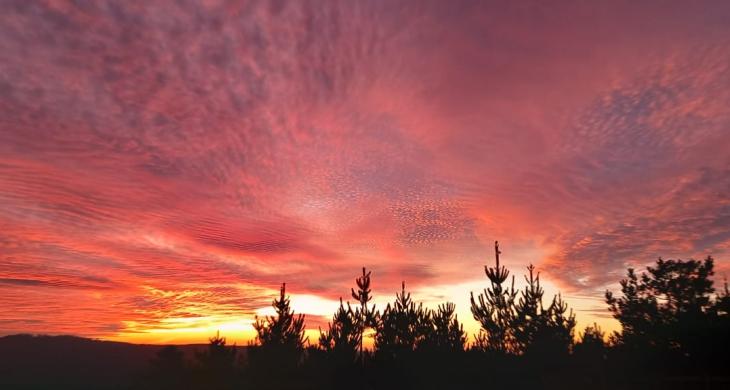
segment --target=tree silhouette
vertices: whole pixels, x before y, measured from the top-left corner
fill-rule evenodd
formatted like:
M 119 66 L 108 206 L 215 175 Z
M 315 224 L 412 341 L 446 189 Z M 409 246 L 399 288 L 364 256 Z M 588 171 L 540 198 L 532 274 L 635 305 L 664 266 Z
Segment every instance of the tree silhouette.
M 527 267 L 529 274 L 529 278 L 525 276 L 527 284 L 521 292 L 521 295 L 515 307 L 515 314 L 513 324 L 512 323 L 515 342 L 515 350 L 519 352 L 525 352 L 535 340 L 547 325 L 547 318 L 542 301 L 544 291 L 540 285 L 539 274 L 534 274 L 535 267 L 532 264 Z
M 491 284 L 490 288 L 484 289 L 476 300 L 472 291 L 470 296 L 471 310 L 474 317 L 481 325 L 481 331 L 475 338 L 475 347 L 481 350 L 495 352 L 501 354 L 513 352 L 515 343 L 513 325 L 515 314 L 514 304 L 517 294 L 514 288 L 514 277 L 511 287 L 507 289 L 503 288 L 503 284 L 509 276 L 509 272 L 504 266 L 500 267 L 499 260 L 500 253 L 498 242 L 495 240 L 495 257 L 496 263 L 495 267 L 484 266 L 485 273 Z
M 278 356 L 279 363 L 289 366 L 295 366 L 298 362 L 304 349 L 304 345 L 306 341 L 304 330 L 304 322 L 305 316 L 301 314 L 295 315 L 290 306 L 290 301 L 286 294 L 286 283 L 281 286 L 279 299 L 274 299 L 272 305 L 275 310 L 276 315 L 262 318 L 256 316 L 254 325 L 253 325 L 257 334 L 256 341 L 260 347 L 263 355 Z
M 217 332 L 216 336 L 209 338 L 209 342 L 207 350 L 202 352 L 196 352 L 195 356 L 198 363 L 198 366 L 201 377 L 197 380 L 201 380 L 211 388 L 226 388 L 230 384 L 235 367 L 237 352 L 234 345 L 233 347 L 226 346 L 226 339 Z
M 599 356 L 603 357 L 607 346 L 605 340 L 605 332 L 595 323 L 592 325 L 586 326 L 580 337 L 579 341 L 575 346 L 574 351 L 576 355 L 582 356 Z
M 221 337 L 218 331 L 215 336 L 210 338 L 207 351 L 203 352 L 196 352 L 196 358 L 204 368 L 214 371 L 228 371 L 235 365 L 236 353 L 235 347 L 230 347 L 226 346 L 226 341 L 225 337 Z
M 361 362 L 364 364 L 365 360 L 364 339 L 364 334 L 368 328 L 374 328 L 378 321 L 377 314 L 375 310 L 375 305 L 367 306 L 372 299 L 370 285 L 371 281 L 370 276 L 372 274 L 363 267 L 361 276 L 355 279 L 358 290 L 351 289 L 351 295 L 360 305 L 356 308 L 355 315 L 359 329 L 359 354 Z
M 320 332 L 319 345 L 326 351 L 335 355 L 336 359 L 340 360 L 344 363 L 352 363 L 356 359 L 361 340 L 362 330 L 357 316 L 348 302 L 346 308 L 340 297 L 340 305 L 333 317 L 332 322 L 328 324 L 328 330 L 323 332 L 320 328 Z
M 166 346 L 159 350 L 151 362 L 151 369 L 147 380 L 146 387 L 157 389 L 176 389 L 181 388 L 188 378 L 183 352 L 175 345 Z
M 473 292 L 470 297 L 472 313 L 481 326 L 481 330 L 475 339 L 475 348 L 500 354 L 539 354 L 544 355 L 568 353 L 572 344 L 575 321 L 575 316 L 559 294 L 554 296 L 547 310 L 543 304 L 544 291 L 540 285 L 539 274 L 535 274 L 535 268 L 532 264 L 527 267 L 529 273 L 525 277 L 526 287 L 518 293 L 514 288 L 514 276 L 511 285 L 508 289 L 501 287 L 510 274 L 505 267 L 499 265 L 500 249 L 495 240 L 495 267 L 485 267 L 485 272 L 491 284 L 491 288 L 485 289 L 475 300 Z
M 729 290 L 727 281 L 725 278 L 723 291 L 721 293 L 717 298 L 713 309 L 715 314 L 719 317 L 727 318 L 730 314 L 730 290 Z
M 184 354 L 177 346 L 169 345 L 160 349 L 151 363 L 155 368 L 161 372 L 178 372 L 184 368 Z
M 575 315 L 572 309 L 568 310 L 568 306 L 559 292 L 553 299 L 548 309 L 545 314 L 546 320 L 546 325 L 544 328 L 544 333 L 533 344 L 530 348 L 535 349 L 536 346 L 546 354 L 555 356 L 566 355 L 570 352 L 574 339 L 574 331 L 576 323 Z
M 726 372 L 726 366 L 720 362 L 725 360 L 725 352 L 730 346 L 730 319 L 727 314 L 728 292 L 724 291 L 713 297 L 714 288 L 712 279 L 714 262 L 709 255 L 704 261 L 688 260 L 659 260 L 639 276 L 630 268 L 627 277 L 620 282 L 622 295 L 618 297 L 608 290 L 605 296 L 609 309 L 622 325 L 622 332 L 613 335 L 619 349 L 635 362 L 651 368 L 652 372 L 666 372 L 707 375 Z
M 426 342 L 429 348 L 442 352 L 459 352 L 464 350 L 467 338 L 467 336 L 455 313 L 455 304 L 448 302 L 438 306 L 437 310 L 431 312 L 431 320 L 433 328 L 427 335 Z
M 673 350 L 688 354 L 690 349 L 694 349 L 692 335 L 697 329 L 706 327 L 708 318 L 706 314 L 711 307 L 712 281 L 709 277 L 713 275 L 713 259 L 708 257 L 703 261 L 657 260 L 655 267 L 647 267 L 647 272 L 637 276 L 633 269 L 628 269 L 627 278 L 620 281 L 622 296 L 617 298 L 610 290 L 605 293 L 606 301 L 614 317 L 621 323 L 623 330 L 617 337 L 620 343 L 630 348 L 647 348 L 661 350 Z
M 432 328 L 432 324 L 429 311 L 423 308 L 420 302 L 417 306 L 411 298 L 411 294 L 405 292 L 405 282 L 403 282 L 401 292 L 396 294 L 396 299 L 392 305 L 388 303 L 380 318 L 375 339 L 375 344 L 379 354 L 387 358 L 393 358 L 414 350 L 423 344 L 428 337 Z
M 540 285 L 539 273 L 535 274 L 535 269 L 534 265 L 528 265 L 528 273 L 525 277 L 526 284 L 515 307 L 515 315 L 513 324 L 514 340 L 515 344 L 514 351 L 518 353 L 543 355 L 543 357 L 562 355 L 566 355 L 569 351 L 573 341 L 573 335 L 575 324 L 575 317 L 572 311 L 568 311 L 567 305 L 559 294 L 553 297 L 551 304 L 545 309 L 543 303 L 544 291 Z
M 576 343 L 573 350 L 574 358 L 574 362 L 577 367 L 576 373 L 578 381 L 582 383 L 584 388 L 590 386 L 600 385 L 605 388 L 606 374 L 611 371 L 607 368 L 608 362 L 608 346 L 605 341 L 606 333 L 595 323 L 586 327 L 580 336 L 580 340 Z M 615 377 L 618 373 L 614 372 L 611 374 Z

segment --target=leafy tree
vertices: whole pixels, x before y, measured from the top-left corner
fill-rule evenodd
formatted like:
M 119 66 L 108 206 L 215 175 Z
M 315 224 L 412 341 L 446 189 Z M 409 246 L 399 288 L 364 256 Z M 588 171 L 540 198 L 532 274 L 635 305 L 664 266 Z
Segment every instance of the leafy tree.
M 274 316 L 267 316 L 262 319 L 256 316 L 254 326 L 257 334 L 256 341 L 264 351 L 276 354 L 285 362 L 295 365 L 301 356 L 306 340 L 304 332 L 305 328 L 304 320 L 305 316 L 301 314 L 295 315 L 290 306 L 290 301 L 286 294 L 285 289 L 286 285 L 284 282 L 280 290 L 280 297 L 272 302 L 276 315 Z
M 393 304 L 388 304 L 380 317 L 375 338 L 375 344 L 379 354 L 387 358 L 395 358 L 397 355 L 413 351 L 424 343 L 429 336 L 432 326 L 431 317 L 429 311 L 423 308 L 422 304 L 416 305 L 411 298 L 411 294 L 405 292 L 405 283 L 403 281 L 401 293 L 396 293 L 396 299 Z
M 471 310 L 474 317 L 481 325 L 481 330 L 475 339 L 475 347 L 478 349 L 502 354 L 514 351 L 515 342 L 513 326 L 515 315 L 515 300 L 518 292 L 514 289 L 514 277 L 510 288 L 503 288 L 503 284 L 509 276 L 509 271 L 504 267 L 499 265 L 499 257 L 501 253 L 497 241 L 495 241 L 495 249 L 496 267 L 485 266 L 484 270 L 491 284 L 490 288 L 486 289 L 475 298 L 472 291 L 470 298 Z

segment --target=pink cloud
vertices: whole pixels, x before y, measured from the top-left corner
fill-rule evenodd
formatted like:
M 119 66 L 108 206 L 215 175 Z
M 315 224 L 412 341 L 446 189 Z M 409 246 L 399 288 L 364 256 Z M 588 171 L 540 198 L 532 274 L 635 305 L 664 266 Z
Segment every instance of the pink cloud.
M 223 316 L 212 321 L 249 317 L 270 302 L 267 293 L 286 281 L 294 293 L 333 299 L 346 295 L 361 265 L 374 269 L 377 294 L 389 297 L 404 278 L 412 288 L 477 282 L 495 239 L 505 242 L 513 262 L 536 262 L 552 282 L 578 296 L 594 296 L 619 278 L 628 264 L 648 263 L 656 257 L 717 256 L 719 268 L 726 269 L 730 236 L 729 127 L 728 9 L 726 5 L 627 3 L 517 6 L 511 3 L 441 3 L 281 4 L 208 2 L 204 5 L 91 3 L 86 5 L 7 2 L 0 13 L 0 263 L 1 333 L 21 331 L 66 332 L 108 337 L 144 328 L 167 330 L 166 318 L 203 318 L 205 312 Z

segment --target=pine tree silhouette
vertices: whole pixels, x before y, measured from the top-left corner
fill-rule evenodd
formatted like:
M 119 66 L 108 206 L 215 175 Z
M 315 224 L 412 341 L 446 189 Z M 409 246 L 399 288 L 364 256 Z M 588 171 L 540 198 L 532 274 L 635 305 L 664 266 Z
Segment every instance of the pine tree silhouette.
M 714 304 L 714 311 L 717 316 L 722 317 L 726 317 L 730 316 L 730 291 L 728 287 L 727 279 L 725 279 L 723 291 L 717 297 Z
M 592 325 L 586 326 L 580 337 L 580 341 L 575 346 L 574 350 L 575 354 L 582 357 L 591 356 L 599 356 L 604 359 L 605 350 L 607 346 L 605 340 L 605 332 L 595 323 Z
M 173 345 L 164 347 L 158 351 L 155 357 L 151 362 L 151 368 L 145 388 L 164 389 L 177 389 L 182 387 L 188 379 L 188 374 L 183 352 L 177 347 Z
M 356 308 L 355 315 L 359 329 L 359 356 L 363 366 L 365 363 L 364 336 L 368 328 L 374 328 L 377 324 L 378 320 L 375 305 L 367 306 L 372 299 L 370 286 L 371 280 L 370 278 L 371 272 L 362 267 L 362 276 L 356 278 L 356 283 L 358 290 L 351 289 L 351 295 L 360 305 Z
M 279 363 L 285 365 L 296 366 L 302 354 L 306 340 L 304 332 L 305 328 L 304 320 L 305 316 L 301 314 L 296 315 L 290 307 L 290 301 L 286 294 L 286 283 L 281 286 L 279 299 L 274 299 L 272 305 L 275 310 L 276 315 L 262 318 L 256 317 L 253 325 L 257 334 L 256 341 L 261 348 L 264 355 L 268 355 L 272 357 L 276 356 Z
M 216 336 L 209 338 L 209 342 L 207 350 L 203 352 L 196 352 L 195 356 L 199 366 L 198 366 L 201 376 L 197 379 L 202 381 L 201 386 L 218 389 L 221 388 L 227 388 L 231 383 L 235 367 L 237 352 L 234 345 L 233 347 L 226 346 L 226 339 L 217 332 Z
M 515 307 L 515 314 L 513 326 L 515 346 L 513 351 L 523 354 L 538 354 L 545 359 L 550 356 L 567 355 L 573 343 L 573 335 L 575 324 L 575 316 L 559 294 L 554 297 L 546 310 L 543 304 L 544 289 L 540 286 L 540 279 L 539 272 L 535 274 L 535 267 L 531 264 L 527 268 L 529 274 L 525 276 L 526 286 L 521 292 L 520 297 Z
M 473 291 L 470 296 L 471 310 L 474 317 L 481 325 L 481 330 L 475 338 L 475 348 L 486 351 L 496 352 L 501 354 L 513 352 L 515 344 L 513 325 L 515 314 L 514 306 L 517 293 L 514 288 L 514 276 L 510 288 L 505 289 L 502 285 L 509 276 L 509 272 L 504 266 L 500 267 L 499 260 L 500 253 L 498 242 L 495 240 L 495 267 L 484 266 L 485 273 L 491 284 L 490 288 L 486 289 L 475 299 Z
M 687 337 L 700 328 L 705 327 L 708 319 L 706 315 L 711 307 L 712 281 L 709 277 L 713 275 L 713 259 L 709 256 L 705 261 L 657 260 L 655 267 L 647 267 L 647 272 L 637 276 L 633 269 L 628 269 L 627 278 L 620 281 L 622 296 L 617 298 L 608 290 L 605 295 L 609 309 L 622 326 L 622 333 L 616 336 L 623 345 L 630 348 L 653 349 L 663 350 L 678 349 L 688 353 L 694 341 Z
M 362 331 L 358 318 L 348 302 L 346 308 L 340 297 L 340 305 L 333 317 L 332 321 L 328 325 L 328 330 L 323 332 L 320 328 L 320 332 L 319 345 L 326 351 L 335 355 L 336 359 L 343 361 L 345 363 L 351 363 L 355 361 L 357 357 L 358 350 L 360 346 Z
M 225 371 L 231 369 L 235 363 L 236 355 L 235 347 L 230 347 L 226 346 L 226 338 L 221 336 L 217 331 L 216 336 L 209 338 L 208 348 L 206 352 L 197 352 L 196 357 L 202 366 L 214 371 Z
M 513 327 L 515 342 L 514 348 L 518 352 L 524 353 L 533 343 L 538 336 L 547 325 L 547 318 L 542 302 L 544 291 L 540 285 L 539 274 L 535 275 L 535 267 L 531 264 L 527 267 L 529 276 L 525 276 L 526 285 L 515 307 L 515 315 L 513 323 Z
M 473 292 L 470 297 L 472 314 L 481 325 L 481 331 L 475 338 L 475 348 L 500 354 L 522 354 L 529 353 L 533 355 L 567 354 L 571 348 L 575 324 L 575 316 L 559 294 L 554 296 L 547 310 L 543 304 L 544 291 L 540 285 L 539 273 L 535 274 L 535 268 L 532 264 L 527 267 L 529 274 L 525 275 L 526 287 L 519 292 L 514 289 L 514 276 L 511 285 L 508 289 L 501 287 L 510 274 L 505 267 L 500 267 L 499 262 L 500 249 L 495 240 L 495 268 L 485 267 L 485 272 L 492 285 L 475 299 Z
M 426 341 L 429 347 L 440 352 L 460 352 L 464 350 L 466 344 L 467 336 L 463 329 L 463 325 L 459 323 L 455 310 L 456 306 L 451 301 L 438 306 L 437 310 L 431 312 L 431 320 L 433 328 L 429 333 Z
M 586 327 L 580 336 L 580 340 L 576 343 L 573 349 L 574 362 L 577 369 L 574 369 L 578 382 L 582 381 L 584 387 L 600 385 L 599 386 L 605 389 L 607 374 L 611 372 L 608 366 L 609 349 L 605 339 L 607 334 L 595 323 Z M 612 371 L 612 376 L 616 377 L 618 373 Z
M 545 313 L 545 320 L 543 331 L 539 338 L 529 347 L 540 350 L 545 355 L 544 358 L 565 356 L 570 352 L 574 342 L 574 331 L 576 323 L 575 315 L 572 309 L 568 310 L 568 306 L 559 292 L 553 299 L 549 307 Z
M 389 302 L 380 317 L 375 340 L 375 344 L 379 354 L 389 359 L 396 358 L 399 354 L 402 355 L 415 350 L 425 342 L 433 328 L 429 311 L 423 308 L 420 302 L 417 306 L 411 298 L 411 294 L 405 291 L 405 282 L 403 282 L 401 292 L 396 294 L 396 299 L 392 305 Z

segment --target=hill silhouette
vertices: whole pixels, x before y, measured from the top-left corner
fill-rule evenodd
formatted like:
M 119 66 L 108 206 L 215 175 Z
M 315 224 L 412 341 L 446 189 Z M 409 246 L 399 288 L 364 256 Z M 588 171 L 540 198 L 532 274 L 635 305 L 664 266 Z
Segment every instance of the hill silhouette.
M 72 336 L 58 336 L 19 334 L 0 337 L 0 389 L 31 389 L 67 388 L 80 389 L 119 389 L 134 388 L 150 367 L 150 363 L 164 346 L 105 341 Z M 184 355 L 186 359 L 192 359 L 195 353 L 207 349 L 207 344 L 175 345 Z M 247 347 L 236 347 L 243 356 Z

